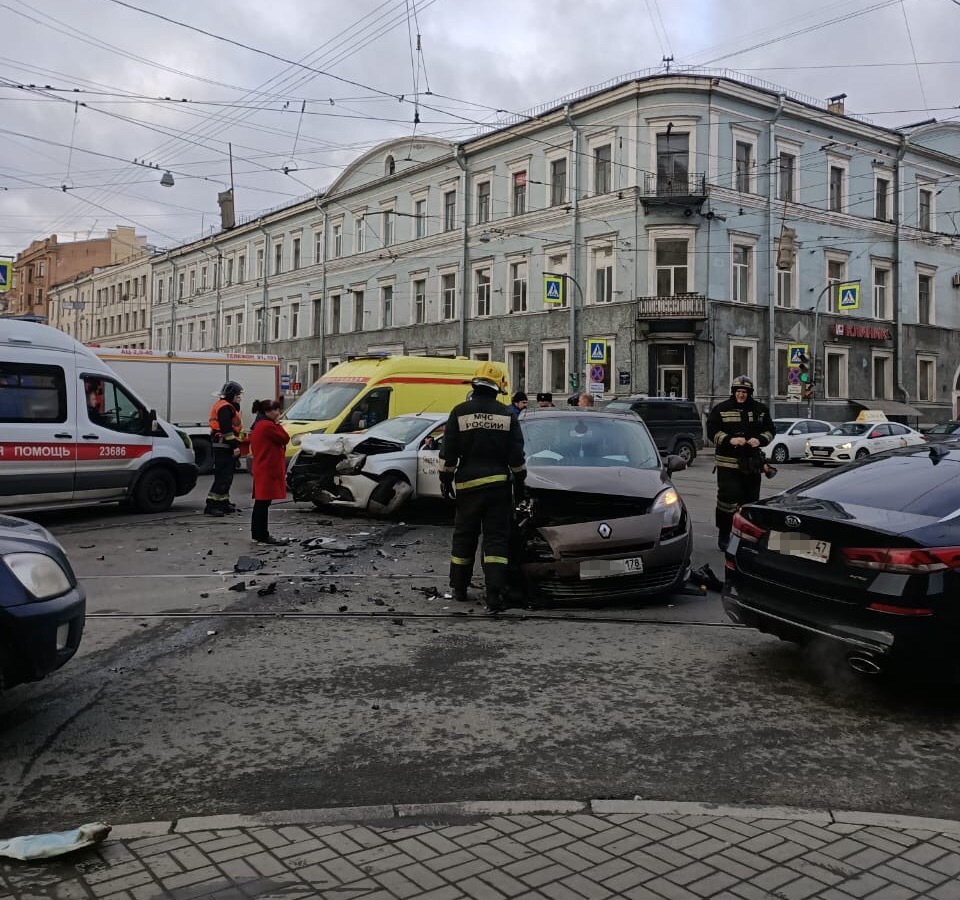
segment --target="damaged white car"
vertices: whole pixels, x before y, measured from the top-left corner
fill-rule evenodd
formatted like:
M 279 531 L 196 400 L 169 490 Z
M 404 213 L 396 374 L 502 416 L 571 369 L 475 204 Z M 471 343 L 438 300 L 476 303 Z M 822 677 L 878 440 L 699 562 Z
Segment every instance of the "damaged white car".
M 420 496 L 440 497 L 438 452 L 447 417 L 447 413 L 423 413 L 387 419 L 364 432 L 340 434 L 315 434 L 304 437 L 298 453 L 291 461 L 288 471 L 288 486 L 295 501 L 311 501 L 320 509 L 336 506 L 359 509 L 377 516 L 390 516 L 407 502 Z

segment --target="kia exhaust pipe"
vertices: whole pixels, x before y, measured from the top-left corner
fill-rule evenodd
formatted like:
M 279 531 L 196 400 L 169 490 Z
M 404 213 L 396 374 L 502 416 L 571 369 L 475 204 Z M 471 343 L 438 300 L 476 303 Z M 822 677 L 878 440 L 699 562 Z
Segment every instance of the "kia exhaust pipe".
M 882 668 L 878 661 L 871 655 L 860 653 L 852 653 L 847 656 L 847 662 L 851 669 L 858 674 L 864 676 L 875 676 L 881 673 Z

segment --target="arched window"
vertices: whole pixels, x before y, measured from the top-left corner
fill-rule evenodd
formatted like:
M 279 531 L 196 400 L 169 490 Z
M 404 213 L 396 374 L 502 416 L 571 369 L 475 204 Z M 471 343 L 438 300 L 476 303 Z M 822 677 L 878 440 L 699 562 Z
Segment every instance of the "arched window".
M 395 174 L 396 168 L 395 159 L 393 155 L 388 155 L 385 161 L 385 173 L 387 176 L 391 176 Z

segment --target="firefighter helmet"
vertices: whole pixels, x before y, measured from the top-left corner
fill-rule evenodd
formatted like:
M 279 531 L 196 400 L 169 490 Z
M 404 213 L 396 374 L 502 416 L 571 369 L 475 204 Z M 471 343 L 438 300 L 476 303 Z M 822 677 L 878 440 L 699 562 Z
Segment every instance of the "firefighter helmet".
M 476 370 L 470 384 L 475 388 L 485 388 L 490 389 L 498 393 L 505 393 L 503 382 L 503 375 L 500 367 L 488 361 L 482 363 Z
M 229 401 L 233 401 L 237 397 L 243 393 L 243 389 L 241 385 L 234 381 L 227 381 L 220 390 L 220 396 Z
M 745 375 L 740 375 L 733 379 L 731 390 L 732 393 L 738 390 L 746 390 L 750 396 L 754 391 L 754 385 L 752 379 Z

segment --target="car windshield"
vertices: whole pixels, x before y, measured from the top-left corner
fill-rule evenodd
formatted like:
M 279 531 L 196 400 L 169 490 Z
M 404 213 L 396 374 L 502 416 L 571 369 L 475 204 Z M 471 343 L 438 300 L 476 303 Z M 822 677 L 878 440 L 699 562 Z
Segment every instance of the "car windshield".
M 777 434 L 782 434 L 787 432 L 794 423 L 794 420 L 778 420 L 774 420 L 775 430 Z
M 604 408 L 608 410 L 616 411 L 617 410 L 631 410 L 631 404 L 629 401 L 621 400 L 614 400 L 607 403 Z
M 952 434 L 959 429 L 958 423 L 954 422 L 948 422 L 936 425 L 927 432 L 929 434 Z
M 876 423 L 846 422 L 832 429 L 827 433 L 832 436 L 858 436 L 867 432 Z
M 626 467 L 641 469 L 661 468 L 661 459 L 645 427 L 635 420 L 602 417 L 592 413 L 584 414 L 570 414 L 521 422 L 528 466 Z
M 851 469 L 841 469 L 806 486 L 800 486 L 793 491 L 804 496 L 840 504 L 849 504 L 940 518 L 960 511 L 960 460 L 953 455 L 934 463 L 929 450 L 924 449 L 912 454 L 877 458 L 868 464 Z
M 321 380 L 314 385 L 285 412 L 283 419 L 288 420 L 326 421 L 336 418 L 366 385 L 361 382 L 334 382 Z
M 387 441 L 391 441 L 406 445 L 420 435 L 426 428 L 437 425 L 436 421 L 410 416 L 402 416 L 393 419 L 389 419 L 375 425 L 366 432 L 366 438 L 376 438 Z

